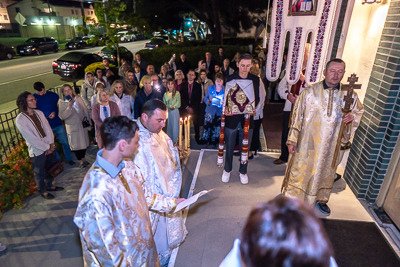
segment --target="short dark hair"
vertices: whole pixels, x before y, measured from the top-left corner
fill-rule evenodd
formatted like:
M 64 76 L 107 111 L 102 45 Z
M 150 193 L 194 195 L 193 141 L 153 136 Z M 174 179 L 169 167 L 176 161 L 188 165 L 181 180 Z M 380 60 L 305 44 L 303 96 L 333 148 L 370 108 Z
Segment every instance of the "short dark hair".
M 110 62 L 109 58 L 104 58 L 106 57 L 102 58 L 102 61 L 107 60 L 109 64 Z
M 163 111 L 167 111 L 167 107 L 165 103 L 162 101 L 158 99 L 150 99 L 143 105 L 142 110 L 142 114 L 145 113 L 149 118 L 153 115 L 155 110 L 158 109 L 162 110 Z
M 186 57 L 186 53 L 185 52 L 181 52 L 180 55 L 185 55 Z
M 191 71 L 192 72 L 196 73 L 194 69 L 189 69 L 188 73 L 187 73 L 188 75 Z
M 42 91 L 45 87 L 43 83 L 41 82 L 35 82 L 33 86 L 34 88 L 34 90 L 38 91 Z
M 224 81 L 225 78 L 223 73 L 216 73 L 214 78 L 214 82 L 218 79 L 220 79 Z
M 123 61 L 127 62 L 128 60 L 125 58 L 121 58 L 120 61 L 122 62 Z
M 96 68 L 95 71 L 96 74 L 98 70 L 101 70 L 103 73 L 103 69 L 99 68 Z
M 252 60 L 253 58 L 251 54 L 248 53 L 244 53 L 240 55 L 238 59 L 239 64 L 241 60 Z
M 105 119 L 101 125 L 100 129 L 100 133 L 104 146 L 105 150 L 110 150 L 114 149 L 119 140 L 124 140 L 130 143 L 135 135 L 136 131 L 138 131 L 138 127 L 137 123 L 131 120 L 125 116 L 113 116 Z
M 19 113 L 24 112 L 26 112 L 28 107 L 27 106 L 27 98 L 29 95 L 33 95 L 30 92 L 26 91 L 22 93 L 17 97 L 16 103 L 18 107 L 19 111 Z
M 256 206 L 251 212 L 243 229 L 240 247 L 240 251 L 242 259 L 247 267 L 266 266 L 287 266 L 310 267 L 329 267 L 330 263 L 330 257 L 334 254 L 326 233 L 321 222 L 316 216 L 312 208 L 307 204 L 296 199 L 279 196 L 267 203 L 263 203 Z
M 329 60 L 326 65 L 326 70 L 327 70 L 330 64 L 334 62 L 337 63 L 342 63 L 344 65 L 344 69 L 346 69 L 346 64 L 342 59 L 338 58 L 334 58 L 330 60 Z
M 217 49 L 219 50 L 220 49 L 225 49 L 221 46 Z
M 206 73 L 207 75 L 207 71 L 203 69 L 199 71 L 199 74 Z

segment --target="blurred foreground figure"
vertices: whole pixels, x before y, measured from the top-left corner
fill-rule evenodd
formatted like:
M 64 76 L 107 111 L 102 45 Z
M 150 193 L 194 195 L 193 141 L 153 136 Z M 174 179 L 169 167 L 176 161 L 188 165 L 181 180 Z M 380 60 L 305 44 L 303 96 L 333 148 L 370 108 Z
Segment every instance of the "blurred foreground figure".
M 304 202 L 294 199 L 279 196 L 267 203 L 263 203 L 258 205 L 251 211 L 243 230 L 241 240 L 236 239 L 233 248 L 220 265 L 220 267 L 283 267 L 289 266 L 294 267 L 338 267 L 335 261 L 332 257 L 333 253 L 332 248 L 322 224 L 320 220 L 316 217 L 312 208 Z

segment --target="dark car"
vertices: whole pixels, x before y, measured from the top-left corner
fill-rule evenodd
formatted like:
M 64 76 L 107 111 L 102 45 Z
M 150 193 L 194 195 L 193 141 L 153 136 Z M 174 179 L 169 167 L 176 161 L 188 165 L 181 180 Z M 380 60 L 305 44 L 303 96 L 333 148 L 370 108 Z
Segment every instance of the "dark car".
M 0 44 L 0 58 L 3 59 L 12 59 L 15 54 L 15 52 L 14 47 L 10 46 L 5 46 L 7 45 Z
M 144 47 L 147 49 L 152 49 L 157 48 L 161 46 L 168 45 L 168 43 L 165 38 L 166 37 L 160 36 L 158 37 L 153 37 L 151 40 L 151 42 L 145 44 Z
M 84 37 L 76 37 L 72 39 L 68 42 L 67 42 L 65 46 L 66 50 L 75 49 L 81 49 L 86 47 L 89 46 L 86 41 L 91 39 L 87 36 L 82 36 Z
M 44 53 L 45 52 L 57 52 L 59 51 L 59 47 L 58 42 L 57 40 L 51 37 L 42 37 L 38 38 L 29 38 L 24 44 L 20 45 L 17 46 L 17 52 L 21 55 L 29 55 L 33 54 L 40 55 Z
M 113 48 L 109 48 L 105 47 L 97 54 L 103 58 L 107 58 L 111 61 L 109 62 L 117 65 L 117 50 Z M 130 51 L 126 48 L 122 46 L 119 46 L 119 53 L 120 59 L 123 58 L 127 59 L 127 61 L 132 62 L 133 60 L 133 55 L 131 51 Z
M 80 78 L 84 78 L 85 72 L 85 68 L 89 65 L 96 62 L 102 62 L 102 58 L 95 54 L 84 52 L 68 52 L 58 59 L 52 62 L 53 73 L 58 74 L 63 77 Z

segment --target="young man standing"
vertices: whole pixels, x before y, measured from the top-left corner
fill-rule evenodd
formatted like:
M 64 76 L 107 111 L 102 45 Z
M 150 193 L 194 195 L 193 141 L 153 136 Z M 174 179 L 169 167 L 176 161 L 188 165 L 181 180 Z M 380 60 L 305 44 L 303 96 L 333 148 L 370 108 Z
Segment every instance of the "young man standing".
M 33 86 L 36 93 L 32 95 L 36 100 L 36 108 L 44 113 L 45 116 L 53 132 L 57 137 L 62 145 L 64 154 L 66 160 L 70 165 L 74 165 L 76 163 L 72 160 L 71 153 L 66 131 L 61 120 L 58 115 L 58 105 L 59 97 L 56 93 L 52 92 L 47 92 L 43 83 L 39 82 L 35 82 Z
M 225 164 L 224 170 L 222 176 L 222 182 L 229 182 L 230 176 L 232 169 L 233 153 L 236 142 L 237 133 L 239 135 L 239 140 L 240 154 L 242 150 L 242 144 L 244 129 L 245 115 L 241 114 L 235 115 L 228 113 L 228 108 L 225 108 L 225 143 L 226 147 Z M 252 56 L 249 54 L 242 54 L 239 58 L 237 65 L 239 69 L 237 72 L 227 77 L 226 95 L 229 89 L 227 84 L 232 81 L 233 83 L 238 80 L 248 80 L 253 87 L 245 90 L 254 90 L 255 106 L 256 108 L 260 101 L 259 93 L 260 89 L 260 79 L 256 76 L 250 73 L 249 72 L 252 65 Z M 247 165 L 247 160 L 246 164 L 240 163 L 239 174 L 240 180 L 242 184 L 248 184 Z M 254 124 L 253 118 L 254 114 L 250 114 L 250 121 L 248 135 L 248 147 L 250 147 L 250 143 L 252 136 Z
M 74 220 L 79 229 L 83 250 L 85 266 L 160 266 L 160 263 L 153 237 L 149 214 L 149 210 L 154 210 L 160 212 L 171 211 L 179 201 L 175 198 L 165 197 L 147 190 L 146 182 L 139 168 L 131 161 L 125 161 L 124 159 L 133 157 L 139 146 L 138 124 L 124 116 L 113 116 L 105 119 L 100 128 L 101 136 L 105 147 L 97 153 L 96 161 L 85 177 L 79 192 L 79 201 Z

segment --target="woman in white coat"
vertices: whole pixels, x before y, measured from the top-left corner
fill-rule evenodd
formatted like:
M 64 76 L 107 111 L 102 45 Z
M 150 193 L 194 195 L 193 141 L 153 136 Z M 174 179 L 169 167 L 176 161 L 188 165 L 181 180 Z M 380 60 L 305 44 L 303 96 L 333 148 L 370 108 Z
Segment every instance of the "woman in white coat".
M 88 110 L 84 102 L 80 96 L 75 96 L 75 95 L 70 85 L 66 84 L 60 88 L 59 117 L 64 120 L 69 143 L 71 151 L 75 153 L 76 157 L 80 162 L 80 167 L 83 168 L 89 165 L 90 163 L 86 161 L 85 156 L 86 151 L 89 146 L 88 132 L 91 128 L 91 126 L 84 128 L 81 122 L 86 118 L 90 125 Z
M 110 100 L 114 102 L 118 105 L 120 112 L 122 116 L 126 116 L 133 121 L 134 117 L 134 100 L 132 96 L 128 93 L 126 88 L 125 85 L 122 80 L 115 80 L 111 87 L 110 96 Z

